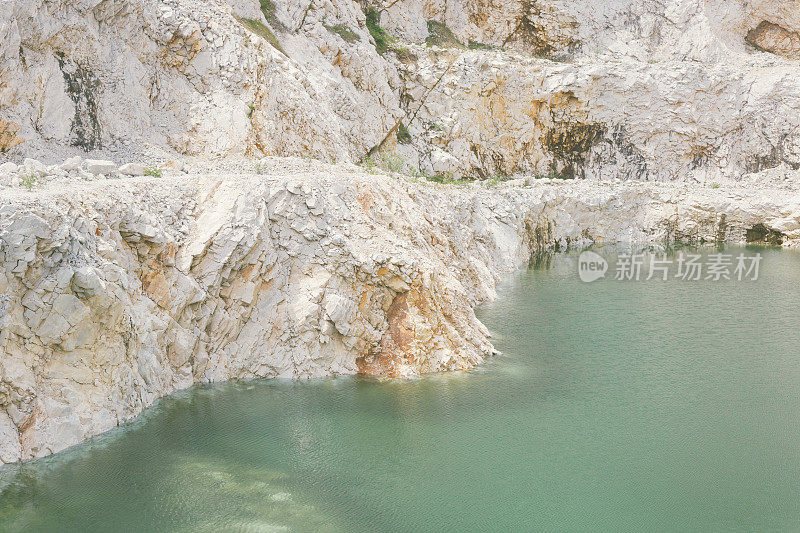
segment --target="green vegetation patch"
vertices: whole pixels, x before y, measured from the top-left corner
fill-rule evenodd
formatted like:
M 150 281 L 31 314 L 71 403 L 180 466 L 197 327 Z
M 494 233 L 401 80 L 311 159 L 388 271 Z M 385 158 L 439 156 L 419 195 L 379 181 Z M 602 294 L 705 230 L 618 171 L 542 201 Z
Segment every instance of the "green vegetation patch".
M 31 173 L 21 176 L 21 185 L 30 191 L 38 183 L 40 176 L 35 173 Z
M 278 31 L 283 31 L 287 28 L 278 20 L 276 13 L 276 5 L 270 0 L 260 0 L 260 4 L 261 10 L 268 24 L 273 28 Z
M 145 175 L 157 178 L 161 178 L 163 176 L 163 172 L 161 168 L 155 167 L 149 167 L 145 169 Z
M 375 42 L 375 47 L 378 53 L 382 55 L 388 50 L 394 39 L 388 32 L 380 26 L 380 12 L 375 8 L 369 8 L 366 12 L 366 25 L 369 32 Z
M 469 40 L 467 47 L 471 50 L 493 50 L 494 48 L 493 46 L 483 43 L 471 40 Z
M 444 173 L 438 173 L 432 176 L 424 176 L 427 181 L 450 186 L 462 187 L 466 187 L 475 180 L 468 178 L 455 178 L 453 172 L 446 172 Z
M 371 171 L 378 169 L 391 173 L 403 173 L 406 165 L 405 159 L 400 155 L 393 152 L 379 152 L 371 155 L 362 161 L 361 165 L 368 170 Z
M 398 60 L 405 64 L 415 64 L 418 60 L 418 56 L 411 51 L 408 47 L 398 44 L 394 44 L 390 47 L 395 54 Z
M 360 36 L 346 25 L 342 24 L 338 25 L 328 25 L 323 23 L 323 25 L 327 30 L 340 36 L 344 40 L 349 43 L 353 43 L 360 40 Z
M 396 133 L 398 142 L 405 144 L 409 144 L 412 140 L 411 135 L 405 125 L 401 122 L 400 122 Z
M 432 176 L 426 176 L 426 180 L 442 184 L 461 184 L 465 183 L 464 181 L 455 179 L 452 172 L 447 172 L 443 173 L 438 173 Z
M 272 32 L 265 24 L 255 19 L 236 16 L 234 17 L 246 28 L 253 33 L 261 37 L 273 47 L 285 55 L 287 55 L 281 46 L 275 35 Z
M 426 40 L 426 45 L 444 48 L 464 48 L 464 44 L 459 41 L 448 27 L 444 24 L 436 21 L 430 20 L 427 24 L 429 36 Z

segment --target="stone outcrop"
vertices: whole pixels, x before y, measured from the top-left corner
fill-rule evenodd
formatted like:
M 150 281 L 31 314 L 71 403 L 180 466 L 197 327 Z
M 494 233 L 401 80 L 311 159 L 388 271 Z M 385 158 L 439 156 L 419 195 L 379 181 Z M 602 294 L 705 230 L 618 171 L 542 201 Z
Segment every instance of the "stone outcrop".
M 669 62 L 649 64 L 612 63 L 591 66 L 558 63 L 527 58 L 502 59 L 500 52 L 451 52 L 427 53 L 422 49 L 415 64 L 405 72 L 407 100 L 415 118 L 408 127 L 418 153 L 433 160 L 439 151 L 452 155 L 452 174 L 488 177 L 518 174 L 599 179 L 671 180 L 676 178 L 708 180 L 732 178 L 773 167 L 800 168 L 800 116 L 791 110 L 800 100 L 800 80 L 796 65 L 779 65 L 757 72 L 722 63 L 714 65 Z M 437 80 L 437 90 L 429 92 L 419 89 Z M 782 109 L 767 118 L 764 109 Z
M 749 32 L 747 36 L 748 42 L 761 49 L 792 59 L 800 59 L 800 33 L 796 32 L 790 31 L 776 24 L 767 21 L 763 21 L 755 28 Z
M 23 141 L 19 136 L 19 125 L 0 119 L 0 153 L 6 153 L 23 142 Z
M 170 174 L 169 178 L 128 178 L 51 182 L 28 191 L 20 187 L 6 188 L 0 198 L 0 460 L 5 462 L 47 455 L 126 421 L 163 395 L 198 382 L 261 377 L 303 378 L 352 373 L 402 377 L 443 370 L 470 369 L 492 352 L 487 331 L 472 312 L 477 303 L 493 296 L 498 277 L 526 263 L 539 250 L 582 244 L 649 241 L 742 241 L 770 234 L 789 245 L 800 240 L 800 207 L 796 190 L 765 190 L 753 195 L 743 188 L 692 188 L 685 185 L 521 179 L 495 185 L 445 185 L 367 172 L 351 165 L 330 166 L 296 159 L 263 160 L 257 173 Z
M 796 59 L 800 13 L 794 0 L 761 1 L 555 0 L 488 2 L 402 0 L 379 5 L 342 0 L 325 1 L 87 0 L 57 6 L 46 0 L 14 0 L 0 17 L 0 151 L 18 162 L 26 156 L 62 160 L 81 151 L 102 151 L 91 159 L 172 159 L 178 156 L 298 156 L 330 161 L 358 162 L 377 149 L 400 153 L 409 167 L 424 173 L 483 178 L 513 174 L 604 179 L 611 177 L 651 180 L 740 178 L 743 173 L 773 168 L 794 170 L 800 166 L 800 84 Z
M 26 153 L 44 155 L 55 145 L 64 154 L 65 148 L 122 150 L 147 148 L 156 154 L 241 155 L 249 151 L 262 154 L 311 155 L 324 159 L 358 159 L 377 142 L 393 121 L 397 106 L 385 64 L 368 40 L 364 14 L 354 2 L 315 5 L 265 2 L 262 10 L 257 2 L 161 1 L 82 1 L 59 6 L 43 0 L 9 2 L 0 17 L 0 96 L 0 118 L 18 124 Z M 350 27 L 358 38 L 349 43 L 326 27 Z

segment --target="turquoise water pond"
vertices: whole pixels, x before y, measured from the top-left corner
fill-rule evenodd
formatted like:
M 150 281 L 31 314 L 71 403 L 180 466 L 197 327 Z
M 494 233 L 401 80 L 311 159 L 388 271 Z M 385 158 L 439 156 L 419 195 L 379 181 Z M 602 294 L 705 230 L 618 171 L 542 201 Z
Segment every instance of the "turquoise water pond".
M 303 382 L 264 381 L 196 386 L 159 402 L 138 421 L 45 460 L 0 468 L 0 531 L 600 531 L 641 531 L 800 530 L 800 253 L 771 249 L 728 248 L 725 253 L 763 254 L 758 281 L 614 281 L 580 282 L 576 270 L 577 252 L 544 257 L 535 268 L 512 275 L 500 286 L 500 297 L 477 312 L 493 333 L 495 345 L 504 352 L 476 371 L 399 382 L 340 377 Z

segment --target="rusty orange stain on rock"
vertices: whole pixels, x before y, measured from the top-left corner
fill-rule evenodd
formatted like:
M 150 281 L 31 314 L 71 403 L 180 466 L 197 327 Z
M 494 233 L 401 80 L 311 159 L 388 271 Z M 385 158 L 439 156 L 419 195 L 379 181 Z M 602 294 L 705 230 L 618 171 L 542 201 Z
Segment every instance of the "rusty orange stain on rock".
M 25 141 L 19 135 L 19 125 L 15 123 L 0 119 L 0 152 L 5 153 Z
M 167 242 L 157 256 L 158 261 L 166 265 L 170 265 L 174 264 L 175 258 L 177 251 L 177 245 L 173 242 Z
M 360 312 L 364 314 L 367 309 L 367 307 L 369 303 L 369 294 L 370 294 L 369 290 L 364 290 L 361 296 L 358 307 Z
M 164 274 L 160 263 L 156 261 L 149 261 L 140 275 L 140 279 L 144 292 L 158 305 L 163 308 L 168 308 L 170 300 L 170 285 Z
M 364 212 L 369 214 L 371 210 L 374 203 L 374 199 L 372 195 L 368 192 L 362 192 L 357 198 L 359 203 L 361 206 Z
M 356 359 L 358 374 L 374 376 L 398 377 L 406 375 L 410 368 L 417 372 L 424 372 L 432 370 L 425 366 L 426 355 L 432 347 L 417 336 L 417 326 L 427 323 L 426 313 L 431 308 L 428 299 L 416 288 L 396 295 L 389 307 L 386 317 L 388 325 L 379 344 L 369 354 Z

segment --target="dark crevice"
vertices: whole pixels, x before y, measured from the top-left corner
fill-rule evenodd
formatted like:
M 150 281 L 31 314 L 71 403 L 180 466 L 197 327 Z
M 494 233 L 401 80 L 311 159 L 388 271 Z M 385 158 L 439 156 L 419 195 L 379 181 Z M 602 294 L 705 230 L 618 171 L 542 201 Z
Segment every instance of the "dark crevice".
M 545 146 L 552 155 L 554 160 L 551 169 L 553 173 L 564 179 L 584 178 L 585 174 L 584 168 L 589 150 L 604 136 L 605 130 L 603 126 L 596 124 L 589 124 L 561 122 L 555 124 L 545 135 Z
M 765 244 L 770 245 L 782 245 L 785 236 L 781 233 L 768 227 L 763 224 L 759 223 L 746 231 L 746 242 L 749 243 Z
M 765 170 L 777 167 L 784 163 L 794 170 L 800 169 L 800 164 L 788 161 L 789 158 L 784 149 L 788 135 L 782 135 L 778 141 L 770 150 L 770 152 L 764 155 L 749 155 L 745 162 L 745 170 L 749 173 L 756 173 Z
M 81 65 L 69 63 L 65 58 L 63 53 L 57 53 L 56 57 L 64 78 L 67 94 L 75 105 L 75 112 L 71 127 L 71 144 L 87 151 L 101 148 L 101 131 L 97 111 L 96 94 L 100 86 L 100 82 L 94 73 Z

